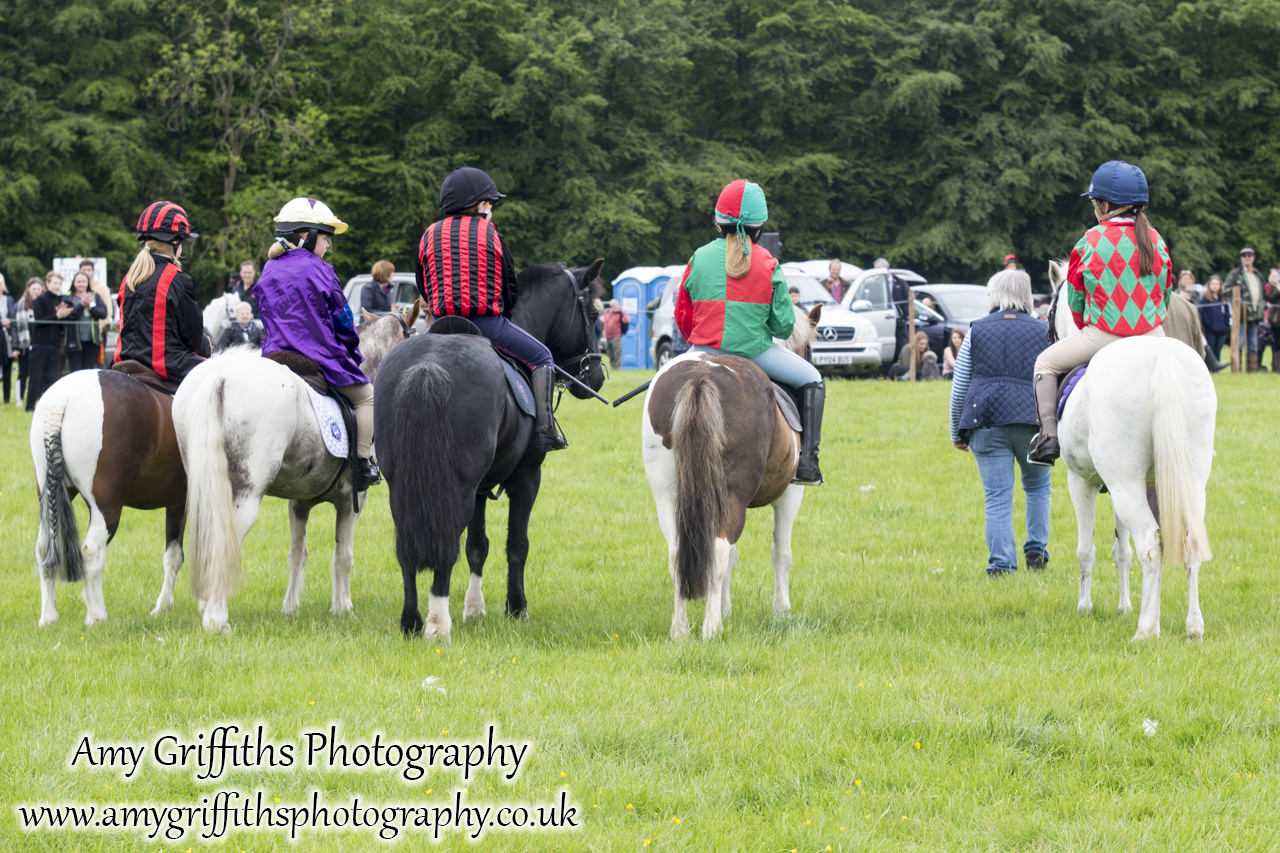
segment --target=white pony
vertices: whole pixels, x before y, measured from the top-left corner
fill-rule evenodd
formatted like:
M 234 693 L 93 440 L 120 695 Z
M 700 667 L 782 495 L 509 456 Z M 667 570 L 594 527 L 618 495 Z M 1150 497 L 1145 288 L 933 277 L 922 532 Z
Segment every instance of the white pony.
M 1078 525 L 1077 557 L 1080 570 L 1078 612 L 1091 613 L 1091 573 L 1095 561 L 1094 534 L 1095 497 L 1103 485 L 1110 492 L 1115 516 L 1116 539 L 1112 552 L 1119 579 L 1119 612 L 1131 612 L 1128 572 L 1133 554 L 1129 541 L 1131 535 L 1143 570 L 1141 606 L 1135 640 L 1158 636 L 1162 561 L 1185 564 L 1188 581 L 1187 635 L 1199 639 L 1205 630 L 1198 597 L 1198 572 L 1201 562 L 1212 557 L 1205 522 L 1206 486 L 1211 470 L 1217 401 L 1215 388 L 1200 354 L 1175 338 L 1142 336 L 1115 341 L 1098 352 L 1068 400 L 1059 423 L 1058 436 Z M 1049 271 L 1054 290 L 1053 327 L 1059 338 L 1078 332 L 1064 303 L 1065 265 L 1051 261 Z M 1148 502 L 1147 485 L 1154 478 L 1159 520 Z
M 212 342 L 216 343 L 225 327 L 234 320 L 236 307 L 241 300 L 235 292 L 228 292 L 211 301 L 203 310 L 202 315 L 203 325 Z
M 350 583 L 356 513 L 349 466 L 328 452 L 306 383 L 289 368 L 246 349 L 234 348 L 199 365 L 186 377 L 173 401 L 173 423 L 188 476 L 189 563 L 193 593 L 201 603 L 205 630 L 229 632 L 228 598 L 241 579 L 241 543 L 255 522 L 264 494 L 289 499 L 290 520 L 289 579 L 283 605 L 284 613 L 296 613 L 302 592 L 307 553 L 306 526 L 311 509 L 318 503 L 331 502 L 336 510 L 335 544 L 331 565 L 332 613 L 351 612 Z M 387 351 L 406 337 L 417 310 L 408 325 L 396 314 L 366 320 L 360 334 L 365 373 L 372 374 Z

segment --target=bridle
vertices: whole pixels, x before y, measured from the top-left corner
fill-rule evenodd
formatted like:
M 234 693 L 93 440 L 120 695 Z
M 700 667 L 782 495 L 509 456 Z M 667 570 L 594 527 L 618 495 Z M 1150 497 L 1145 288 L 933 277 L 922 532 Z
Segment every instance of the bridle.
M 1047 336 L 1049 344 L 1055 344 L 1058 340 L 1058 334 L 1056 328 L 1056 317 L 1059 304 L 1059 298 L 1062 291 L 1061 283 L 1054 291 L 1047 317 L 1048 327 Z
M 597 350 L 592 352 L 591 343 L 594 329 L 587 303 L 587 294 L 590 288 L 579 288 L 577 280 L 566 267 L 563 271 L 568 277 L 574 290 L 576 306 L 575 311 L 577 319 L 581 321 L 584 346 L 584 351 L 579 355 L 556 361 L 557 365 L 580 381 L 585 382 L 595 363 L 600 363 L 603 367 L 603 355 Z

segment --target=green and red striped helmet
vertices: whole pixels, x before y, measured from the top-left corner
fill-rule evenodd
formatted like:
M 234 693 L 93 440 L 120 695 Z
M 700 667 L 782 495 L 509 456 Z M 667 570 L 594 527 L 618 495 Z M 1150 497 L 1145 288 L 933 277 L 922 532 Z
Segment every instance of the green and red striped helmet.
M 715 208 L 715 222 L 721 225 L 733 225 L 754 226 L 763 225 L 768 216 L 765 194 L 758 184 L 742 179 L 737 179 L 725 186 L 719 195 Z
M 140 215 L 136 227 L 139 241 L 154 240 L 169 243 L 200 236 L 191 230 L 189 218 L 183 207 L 170 201 L 158 201 L 149 205 Z

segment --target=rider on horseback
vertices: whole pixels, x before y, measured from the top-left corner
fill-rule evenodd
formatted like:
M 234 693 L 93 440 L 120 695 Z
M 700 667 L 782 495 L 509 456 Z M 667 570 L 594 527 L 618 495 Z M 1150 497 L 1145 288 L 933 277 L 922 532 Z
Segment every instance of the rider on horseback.
M 194 297 L 194 286 L 190 276 L 181 269 L 182 240 L 199 236 L 192 232 L 187 214 L 181 206 L 167 201 L 158 201 L 148 206 L 141 214 L 136 225 L 138 240 L 144 244 L 126 274 L 119 292 L 120 326 L 113 362 L 136 361 L 149 368 L 166 381 L 171 393 L 192 369 L 211 354 L 210 343 L 205 336 L 201 310 Z M 162 340 L 155 340 L 157 331 L 163 335 Z
M 1081 333 L 1062 339 L 1045 349 L 1035 361 L 1033 384 L 1041 430 L 1032 439 L 1027 461 L 1049 465 L 1060 455 L 1056 413 L 1059 376 L 1086 362 L 1105 345 L 1124 337 L 1143 335 L 1162 336 L 1167 296 L 1175 286 L 1172 264 L 1163 239 L 1148 221 L 1144 209 L 1149 200 L 1147 177 L 1139 167 L 1114 159 L 1099 166 L 1083 196 L 1091 198 L 1098 224 L 1086 231 L 1071 252 L 1067 273 L 1067 304 Z
M 432 317 L 454 315 L 468 318 L 497 350 L 519 360 L 531 371 L 530 378 L 536 408 L 533 450 L 544 452 L 566 448 L 567 444 L 553 417 L 554 361 L 547 346 L 506 318 L 516 303 L 516 267 L 501 235 L 489 222 L 495 204 L 504 197 L 490 176 L 479 168 L 461 167 L 447 175 L 440 189 L 440 207 L 445 216 L 427 228 L 418 246 L 417 282 Z
M 322 260 L 334 234 L 344 233 L 348 227 L 323 202 L 310 198 L 295 198 L 286 203 L 275 218 L 276 241 L 271 245 L 262 275 L 255 287 L 264 327 L 263 356 L 279 351 L 295 352 L 316 361 L 330 386 L 345 397 L 353 406 L 356 422 L 355 489 L 360 492 L 381 481 L 380 470 L 371 459 L 373 424 L 373 389 L 368 377 L 360 370 L 361 356 L 353 315 L 333 267 Z
M 753 360 L 773 380 L 799 390 L 802 428 L 801 453 L 793 482 L 805 485 L 820 485 L 823 481 L 818 464 L 818 449 L 826 389 L 819 371 L 807 360 L 770 340 L 774 337 L 786 339 L 793 331 L 795 316 L 786 281 L 775 257 L 755 243 L 768 216 L 766 198 L 760 186 L 740 178 L 725 186 L 716 202 L 714 218 L 722 236 L 694 251 L 680 284 L 675 309 L 675 321 L 694 351 L 730 353 Z

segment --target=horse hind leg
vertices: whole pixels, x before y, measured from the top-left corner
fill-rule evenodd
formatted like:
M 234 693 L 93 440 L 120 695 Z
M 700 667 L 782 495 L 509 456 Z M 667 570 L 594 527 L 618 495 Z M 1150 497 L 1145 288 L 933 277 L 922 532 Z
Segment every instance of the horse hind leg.
M 736 544 L 729 548 L 729 555 L 722 587 L 722 596 L 721 615 L 722 621 L 727 620 L 732 610 L 730 592 L 732 576 L 737 564 L 739 553 Z
M 90 519 L 81 550 L 85 572 L 84 584 L 81 595 L 86 607 L 85 625 L 89 626 L 104 621 L 107 617 L 102 582 L 106 557 L 107 544 L 110 538 L 107 520 L 103 512 L 87 493 L 85 498 L 90 508 Z M 119 513 L 118 508 L 114 513 L 115 520 L 118 521 Z
M 469 582 L 464 601 L 463 621 L 484 617 L 487 611 L 482 588 L 483 576 L 483 567 L 487 559 L 489 544 L 486 530 L 485 515 L 487 499 L 484 495 L 477 495 L 471 521 L 468 528 L 465 549 L 469 570 Z
M 342 615 L 353 611 L 350 589 L 350 581 L 354 560 L 354 530 L 357 518 L 350 501 L 340 498 L 336 505 L 335 536 L 335 543 L 331 566 L 331 614 Z
M 185 524 L 185 506 L 166 507 L 166 546 L 163 553 L 162 587 L 150 616 L 155 617 L 173 606 L 176 577 L 184 559 L 182 543 Z
M 712 571 L 707 586 L 707 599 L 702 630 L 703 640 L 711 639 L 719 634 L 723 626 L 723 599 L 725 592 L 727 572 L 733 547 L 726 538 L 716 537 L 714 544 L 714 554 Z
M 288 555 L 288 582 L 282 608 L 284 614 L 293 614 L 298 611 L 305 582 L 305 571 L 308 554 L 306 531 L 312 505 L 291 499 L 289 507 L 290 545 Z
M 1133 552 L 1130 542 L 1130 531 L 1120 516 L 1115 514 L 1115 531 L 1116 535 L 1111 554 L 1113 563 L 1117 569 L 1118 581 L 1118 613 L 1127 614 L 1132 612 L 1129 574 L 1133 556 Z
M 1162 551 L 1160 533 L 1147 501 L 1145 483 L 1126 483 L 1111 489 L 1113 505 L 1118 519 L 1131 532 L 1138 559 L 1143 568 L 1143 576 L 1138 625 L 1134 640 L 1148 639 L 1159 635 L 1160 599 Z
M 449 592 L 452 566 L 433 571 L 433 580 L 428 599 L 428 613 L 423 629 L 425 637 L 434 637 L 447 645 L 451 640 L 451 619 L 449 611 Z
M 1095 559 L 1095 549 L 1093 541 L 1095 517 L 1095 505 L 1097 488 L 1069 469 L 1068 474 L 1068 485 L 1077 520 L 1077 544 L 1076 555 L 1080 574 L 1077 610 L 1081 614 L 1088 614 L 1092 612 L 1091 577 Z

